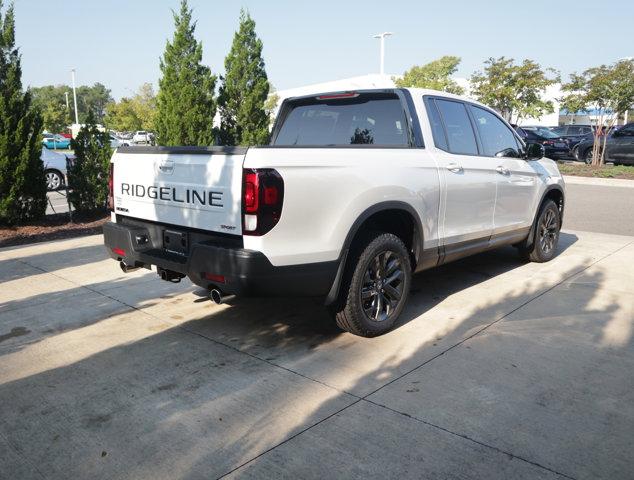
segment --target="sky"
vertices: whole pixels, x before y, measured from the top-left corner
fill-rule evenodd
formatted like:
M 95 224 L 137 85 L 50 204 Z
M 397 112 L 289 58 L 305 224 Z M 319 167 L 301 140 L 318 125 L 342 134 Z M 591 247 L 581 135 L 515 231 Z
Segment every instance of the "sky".
M 386 42 L 385 73 L 401 74 L 413 65 L 426 63 L 443 55 L 455 55 L 463 58 L 456 76 L 468 77 L 490 57 L 506 56 L 519 60 L 529 58 L 560 71 L 565 79 L 571 73 L 634 55 L 634 1 L 630 0 L 535 0 L 518 2 L 514 0 L 375 1 L 339 0 L 304 1 L 300 0 L 189 0 L 197 22 L 196 37 L 203 42 L 203 61 L 217 74 L 223 74 L 225 54 L 229 51 L 241 7 L 246 8 L 256 22 L 256 29 L 264 45 L 263 54 L 269 79 L 278 90 L 379 72 L 379 42 L 371 35 L 385 31 L 395 32 Z M 76 68 L 77 85 L 100 82 L 110 88 L 115 99 L 132 95 L 143 82 L 150 82 L 157 86 L 160 74 L 159 59 L 173 31 L 172 9 L 178 9 L 181 0 L 15 0 L 16 20 L 16 42 L 22 54 L 23 83 L 27 85 L 70 84 L 70 68 Z

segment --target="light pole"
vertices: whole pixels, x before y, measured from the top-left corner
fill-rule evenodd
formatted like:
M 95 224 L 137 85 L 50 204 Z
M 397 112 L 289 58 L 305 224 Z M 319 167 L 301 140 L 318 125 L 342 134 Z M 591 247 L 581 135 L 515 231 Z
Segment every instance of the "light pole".
M 77 101 L 76 91 L 75 80 L 75 68 L 71 69 L 72 84 L 73 94 L 74 103 L 75 119 L 75 124 L 79 124 L 78 120 Z
M 384 73 L 384 66 L 385 48 L 384 44 L 385 42 L 385 38 L 394 34 L 391 32 L 382 32 L 384 33 L 377 34 L 372 37 L 375 38 L 380 39 L 380 74 L 383 75 Z

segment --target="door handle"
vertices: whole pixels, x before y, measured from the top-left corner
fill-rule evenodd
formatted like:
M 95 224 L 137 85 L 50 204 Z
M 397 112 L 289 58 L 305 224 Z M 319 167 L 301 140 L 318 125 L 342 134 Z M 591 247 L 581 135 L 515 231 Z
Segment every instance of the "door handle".
M 510 174 L 510 172 L 508 169 L 501 166 L 498 166 L 496 169 L 497 172 L 505 176 Z
M 447 170 L 448 170 L 454 173 L 459 173 L 463 171 L 463 167 L 460 165 L 455 163 L 451 163 L 446 166 Z

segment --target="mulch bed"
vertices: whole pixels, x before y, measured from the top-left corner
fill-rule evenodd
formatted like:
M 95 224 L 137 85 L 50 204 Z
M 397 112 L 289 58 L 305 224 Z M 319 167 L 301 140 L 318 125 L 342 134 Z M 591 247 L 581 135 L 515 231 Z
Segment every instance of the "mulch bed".
M 7 226 L 0 226 L 0 247 L 14 246 L 46 241 L 71 238 L 102 233 L 102 226 L 110 217 L 108 213 L 102 212 L 87 214 L 73 213 L 73 223 L 70 223 L 68 213 L 64 213 L 48 215 L 41 220 L 35 221 L 27 225 Z

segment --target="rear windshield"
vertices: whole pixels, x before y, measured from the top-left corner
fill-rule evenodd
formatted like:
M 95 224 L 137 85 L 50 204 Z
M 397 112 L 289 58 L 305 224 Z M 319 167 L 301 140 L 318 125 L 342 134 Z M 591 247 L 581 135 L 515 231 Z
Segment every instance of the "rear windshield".
M 369 94 L 360 94 L 353 98 L 318 99 L 317 97 L 289 102 L 285 105 L 281 124 L 272 145 L 299 146 L 333 146 L 356 145 L 389 146 L 407 146 L 409 142 L 406 120 L 403 107 L 397 95 L 392 93 L 373 93 Z

